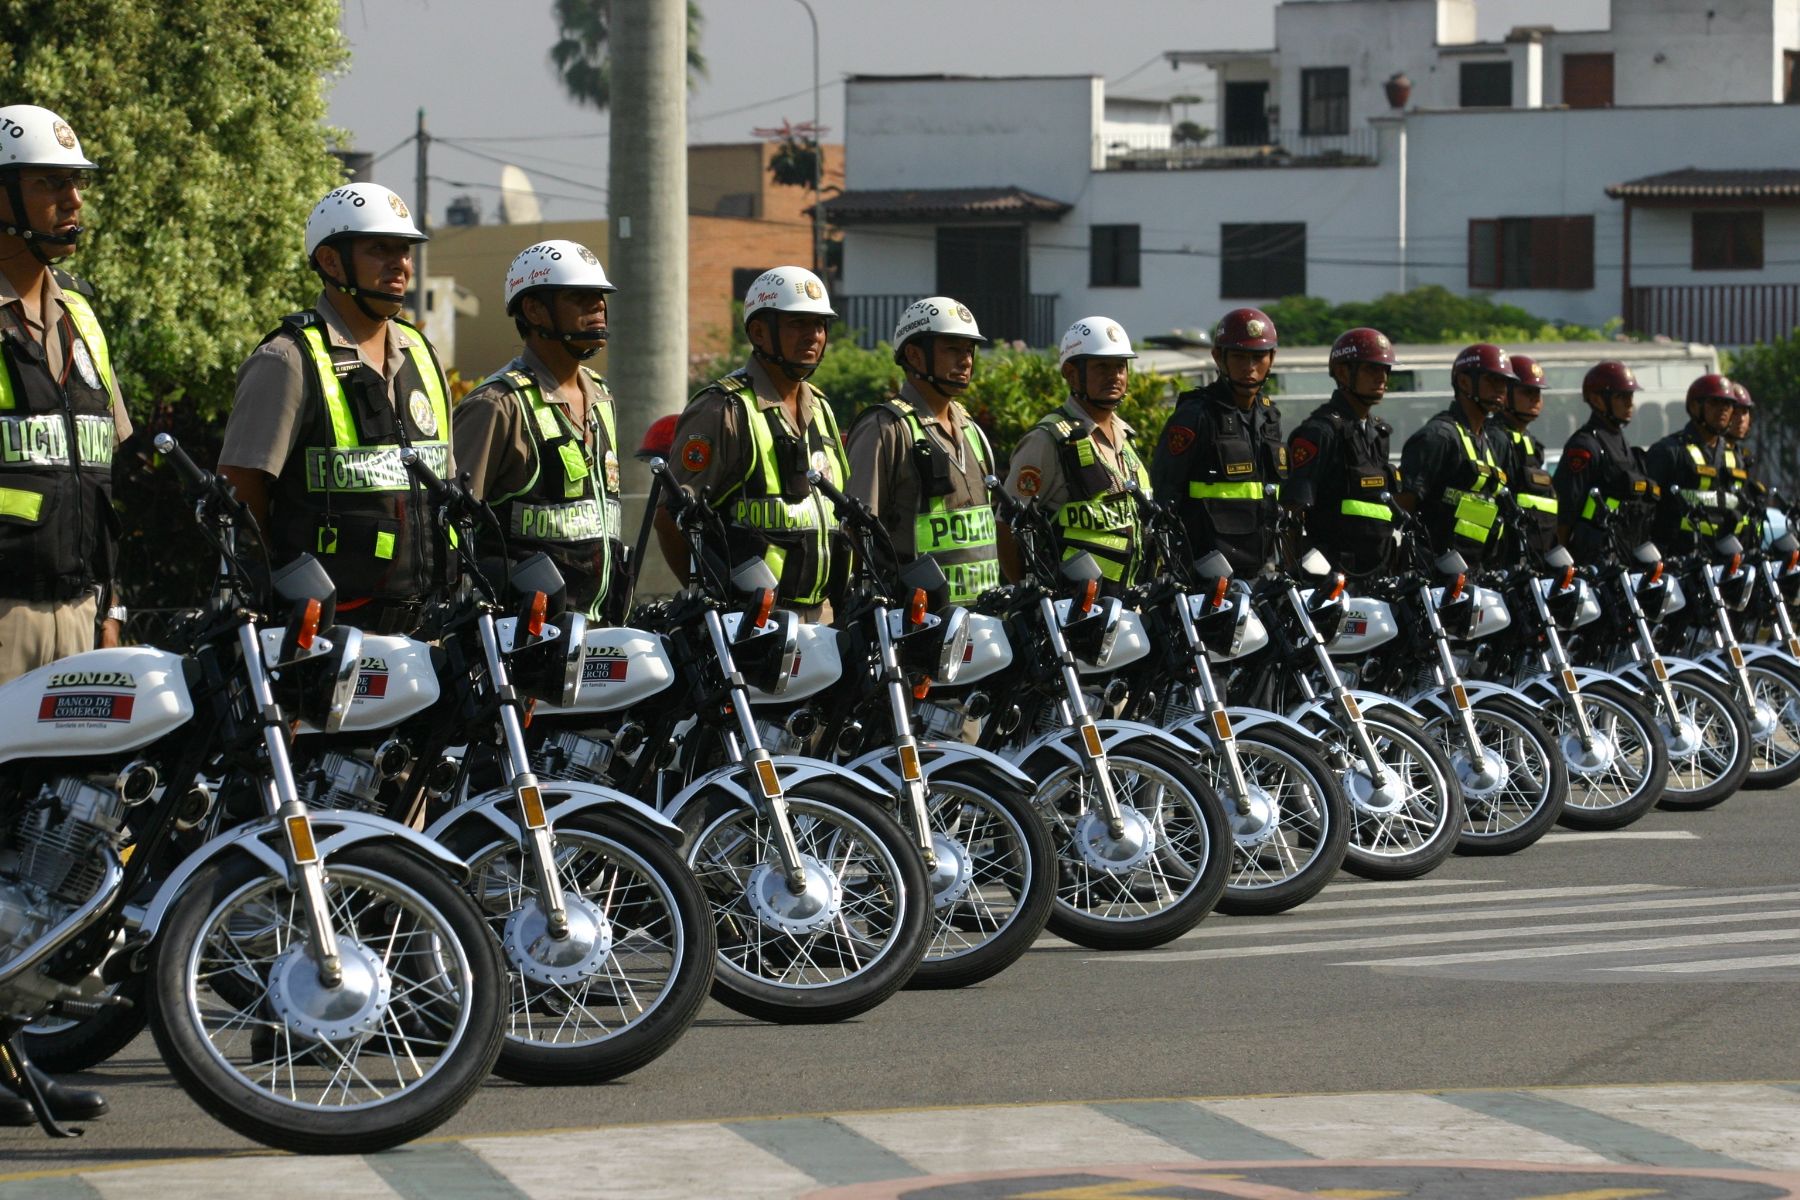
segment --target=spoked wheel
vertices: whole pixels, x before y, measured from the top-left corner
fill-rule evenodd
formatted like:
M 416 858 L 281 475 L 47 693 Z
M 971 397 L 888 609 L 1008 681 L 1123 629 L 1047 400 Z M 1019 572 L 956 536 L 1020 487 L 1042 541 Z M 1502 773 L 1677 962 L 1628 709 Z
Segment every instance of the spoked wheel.
M 1318 893 L 1341 868 L 1348 845 L 1350 828 L 1348 804 L 1336 774 L 1316 752 L 1284 730 L 1260 726 L 1235 735 L 1248 790 L 1247 805 L 1234 802 L 1223 755 L 1206 755 L 1199 764 L 1224 805 L 1234 841 L 1233 869 L 1217 910 L 1232 915 L 1272 914 L 1294 908 Z
M 930 891 L 920 853 L 900 827 L 875 804 L 829 780 L 813 780 L 787 793 L 788 811 L 806 875 L 804 890 L 795 892 L 782 866 L 775 831 L 766 816 L 721 793 L 710 794 L 683 812 L 681 822 L 690 832 L 687 859 L 709 903 L 718 944 L 712 996 L 743 1014 L 779 1023 L 821 1023 L 846 1019 L 877 1006 L 906 984 L 924 952 L 930 925 Z
M 1231 834 L 1222 805 L 1200 771 L 1161 744 L 1137 740 L 1108 751 L 1106 759 L 1124 827 L 1115 833 L 1103 815 L 1097 787 L 1083 769 L 1049 746 L 1021 766 L 1025 773 L 1041 782 L 1033 803 L 1049 828 L 1056 855 L 1056 898 L 1046 927 L 1067 940 L 1096 949 L 1139 949 L 1164 944 L 1197 925 L 1217 903 L 1229 878 Z
M 1594 735 L 1592 746 L 1583 746 L 1566 702 L 1560 699 L 1541 710 L 1561 746 L 1570 781 L 1570 796 L 1558 820 L 1565 827 L 1581 830 L 1612 830 L 1629 825 L 1649 811 L 1663 795 L 1669 771 L 1667 748 L 1649 709 L 1621 686 L 1605 683 L 1583 688 L 1579 694 Z
M 1670 759 L 1669 779 L 1658 805 L 1662 809 L 1697 810 L 1721 804 L 1743 785 L 1753 765 L 1754 746 L 1747 715 L 1725 686 L 1690 671 L 1669 679 L 1677 711 L 1673 715 L 1663 711 L 1659 693 L 1652 691 L 1649 696 L 1657 699 L 1656 720 Z
M 343 979 L 328 987 L 307 951 L 302 899 L 262 863 L 238 856 L 202 867 L 173 906 L 160 932 L 150 980 L 151 1028 L 169 1069 L 194 1100 L 223 1124 L 266 1145 L 302 1153 L 367 1153 L 391 1147 L 428 1133 L 457 1112 L 488 1075 L 499 1053 L 506 972 L 498 947 L 470 899 L 433 867 L 392 848 L 362 844 L 335 855 L 326 864 L 326 897 L 336 928 Z
M 1449 758 L 1462 790 L 1465 813 L 1455 852 L 1466 855 L 1498 855 L 1514 853 L 1534 843 L 1548 831 L 1562 811 L 1569 792 L 1569 778 L 1552 735 L 1527 708 L 1502 696 L 1479 700 L 1470 712 L 1482 752 L 1479 762 L 1465 742 L 1458 718 L 1437 715 L 1428 726 Z
M 1754 746 L 1752 764 L 1745 781 L 1745 786 L 1758 789 L 1783 787 L 1800 777 L 1800 668 L 1786 661 L 1758 658 L 1750 661 L 1746 667 L 1752 690 L 1750 728 Z
M 501 837 L 484 821 L 473 822 L 452 834 L 448 845 L 471 866 L 470 890 L 505 952 L 511 979 L 505 1039 L 496 1071 L 507 1079 L 536 1084 L 589 1083 L 612 1079 L 643 1066 L 667 1050 L 690 1025 L 710 986 L 715 947 L 710 916 L 697 883 L 679 854 L 655 834 L 601 812 L 587 812 L 557 822 L 555 833 L 557 863 L 570 928 L 563 938 L 550 937 L 532 874 L 514 837 Z
M 129 974 L 99 994 L 129 1000 L 131 1005 L 103 1005 L 93 1012 L 76 1017 L 45 1017 L 25 1028 L 21 1041 L 30 1060 L 44 1072 L 55 1075 L 87 1070 L 110 1059 L 146 1029 L 146 977 L 141 974 Z
M 1363 719 L 1383 771 L 1379 778 L 1373 773 L 1349 731 L 1323 721 L 1319 730 L 1329 761 L 1342 766 L 1353 826 L 1343 868 L 1364 878 L 1393 880 L 1415 878 L 1436 869 L 1453 851 L 1463 822 L 1463 804 L 1460 789 L 1446 757 L 1426 733 L 1410 720 L 1385 714 L 1365 714 Z
M 914 988 L 963 987 L 991 977 L 1024 955 L 1043 928 L 1053 901 L 1053 850 L 1049 834 L 1029 803 L 991 770 L 961 764 L 930 773 L 927 805 L 937 860 L 930 877 L 933 920 L 925 955 L 907 986 Z

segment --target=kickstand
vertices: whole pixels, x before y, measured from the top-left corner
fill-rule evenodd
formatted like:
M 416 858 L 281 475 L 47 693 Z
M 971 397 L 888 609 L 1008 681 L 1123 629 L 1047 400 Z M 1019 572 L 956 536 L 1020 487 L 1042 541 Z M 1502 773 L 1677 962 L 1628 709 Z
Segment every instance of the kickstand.
M 0 1043 L 0 1082 L 27 1100 L 45 1134 L 54 1138 L 75 1138 L 83 1136 L 84 1130 L 63 1125 L 53 1115 L 48 1101 L 15 1038 Z

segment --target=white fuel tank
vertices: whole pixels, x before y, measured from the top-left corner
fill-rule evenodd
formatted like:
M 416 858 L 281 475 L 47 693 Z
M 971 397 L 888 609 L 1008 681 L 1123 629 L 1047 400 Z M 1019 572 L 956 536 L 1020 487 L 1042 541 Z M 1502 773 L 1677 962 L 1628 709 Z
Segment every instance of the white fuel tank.
M 751 687 L 746 689 L 751 702 L 791 702 L 817 694 L 838 681 L 843 673 L 836 631 L 828 626 L 802 622 L 797 627 L 795 658 L 787 686 L 776 696 Z M 728 614 L 727 619 L 727 632 L 734 635 L 735 627 L 729 618 L 740 614 Z
M 1475 639 L 1491 636 L 1507 628 L 1512 622 L 1511 614 L 1502 594 L 1497 590 L 1470 585 L 1470 591 L 1475 614 L 1469 637 Z M 1442 589 L 1434 589 L 1434 599 L 1441 599 Z
M 1367 597 L 1345 597 L 1346 613 L 1337 633 L 1327 647 L 1332 656 L 1354 657 L 1362 655 L 1398 637 L 1400 632 L 1394 608 L 1389 602 Z
M 30 757 L 108 754 L 142 748 L 192 719 L 195 707 L 184 678 L 182 656 L 145 647 L 94 649 L 33 670 L 0 687 L 0 763 Z
M 1002 620 L 994 616 L 970 612 L 967 618 L 969 637 L 964 653 L 963 664 L 956 676 L 956 684 L 960 686 L 988 677 L 1004 670 L 1012 664 L 1014 655 Z
M 546 715 L 565 712 L 607 713 L 621 711 L 670 687 L 675 679 L 673 664 L 661 635 L 629 627 L 591 627 L 585 632 L 580 690 L 576 707 L 567 710 L 540 702 L 537 711 Z
M 429 645 L 403 636 L 364 634 L 358 678 L 350 710 L 340 728 L 340 733 L 357 733 L 389 729 L 436 703 L 441 693 Z M 260 631 L 265 657 L 272 661 L 277 655 L 286 630 L 279 627 Z M 297 731 L 301 735 L 319 733 L 317 726 L 302 721 Z

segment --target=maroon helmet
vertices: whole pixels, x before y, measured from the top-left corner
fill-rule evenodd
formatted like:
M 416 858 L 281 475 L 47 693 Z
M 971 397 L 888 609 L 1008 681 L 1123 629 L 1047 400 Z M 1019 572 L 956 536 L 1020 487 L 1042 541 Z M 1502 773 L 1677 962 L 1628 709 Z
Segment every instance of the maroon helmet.
M 1734 406 L 1753 410 L 1755 404 L 1750 392 L 1743 384 L 1733 381 L 1731 385 Z
M 1510 357 L 1510 365 L 1519 385 L 1540 389 L 1547 387 L 1547 376 L 1542 366 L 1534 359 L 1528 356 L 1515 354 Z
M 1467 373 L 1478 375 L 1484 373 L 1493 374 L 1512 382 L 1519 382 L 1507 353 L 1502 347 L 1489 343 L 1477 343 L 1466 347 L 1458 353 L 1453 363 L 1452 376 Z
M 1731 402 L 1735 401 L 1732 382 L 1725 376 L 1717 373 L 1709 373 L 1698 378 L 1690 386 L 1686 394 L 1686 403 L 1691 406 L 1709 399 L 1721 399 Z
M 1395 367 L 1396 361 L 1392 344 L 1384 334 L 1372 328 L 1358 327 L 1342 333 L 1333 344 L 1329 356 L 1329 365 L 1365 363 L 1374 363 Z
M 655 420 L 646 430 L 642 441 L 636 455 L 639 459 L 648 459 L 654 457 L 667 459 L 672 449 L 674 436 L 679 420 L 678 414 L 669 414 Z
M 1597 364 L 1588 371 L 1583 380 L 1582 389 L 1584 395 L 1590 392 L 1632 393 L 1642 390 L 1631 368 L 1618 360 L 1607 360 Z
M 1213 345 L 1216 350 L 1272 351 L 1278 347 L 1278 337 L 1275 323 L 1261 310 L 1251 307 L 1232 309 L 1219 320 L 1213 335 Z

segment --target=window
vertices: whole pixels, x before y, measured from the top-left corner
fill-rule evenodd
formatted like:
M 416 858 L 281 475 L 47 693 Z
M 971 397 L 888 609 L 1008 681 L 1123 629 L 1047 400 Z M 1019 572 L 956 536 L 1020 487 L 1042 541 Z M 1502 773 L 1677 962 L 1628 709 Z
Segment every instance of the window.
M 1140 227 L 1136 225 L 1098 225 L 1090 227 L 1090 287 L 1140 287 Z
M 1469 224 L 1469 287 L 1476 288 L 1563 290 L 1588 290 L 1594 286 L 1594 227 L 1592 215 L 1561 217 L 1527 217 L 1471 220 Z
M 1510 62 L 1466 62 L 1460 66 L 1460 106 L 1464 108 L 1492 107 L 1507 108 L 1512 107 L 1512 66 Z
M 1302 134 L 1310 136 L 1345 135 L 1349 130 L 1349 69 L 1344 67 L 1304 69 L 1302 73 Z
M 1221 229 L 1221 298 L 1267 299 L 1306 294 L 1306 227 L 1303 223 L 1279 224 L 1222 224 Z
M 1763 213 L 1759 210 L 1745 211 L 1711 211 L 1695 212 L 1692 217 L 1692 270 L 1761 270 L 1763 266 Z
M 1613 57 L 1611 53 L 1566 55 L 1563 59 L 1563 104 L 1570 108 L 1588 108 L 1609 107 L 1613 106 Z
M 758 277 L 769 268 L 734 268 L 732 274 L 732 294 L 735 299 L 742 300 Z
M 1800 51 L 1789 50 L 1784 51 L 1783 76 L 1784 83 L 1783 88 L 1784 102 L 1788 104 L 1800 103 L 1800 92 L 1796 88 L 1796 63 L 1800 58 Z

